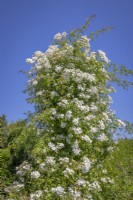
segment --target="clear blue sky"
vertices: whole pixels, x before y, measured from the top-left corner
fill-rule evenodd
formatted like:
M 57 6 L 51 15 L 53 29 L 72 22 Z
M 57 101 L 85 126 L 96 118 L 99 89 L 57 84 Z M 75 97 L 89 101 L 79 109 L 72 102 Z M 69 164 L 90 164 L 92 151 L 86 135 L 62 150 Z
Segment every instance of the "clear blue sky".
M 26 58 L 31 57 L 34 52 L 38 50 L 44 51 L 47 49 L 56 33 L 65 31 L 67 32 L 74 28 L 80 27 L 84 23 L 86 18 L 93 14 L 96 14 L 96 18 L 93 22 L 90 30 L 92 31 L 110 25 L 115 26 L 115 29 L 111 33 L 106 33 L 91 43 L 93 50 L 97 50 L 100 49 L 106 52 L 107 55 L 110 60 L 118 64 L 123 64 L 133 70 L 133 0 L 0 0 L 0 77 L 0 114 L 5 113 L 9 122 L 24 118 L 26 117 L 23 113 L 27 112 L 28 110 L 32 110 L 32 106 L 26 102 L 27 95 L 21 92 L 25 89 L 26 80 L 25 76 L 18 71 L 21 70 L 25 70 L 30 67 L 25 62 Z M 129 89 L 128 92 L 117 88 L 117 93 L 113 95 L 114 103 L 112 107 L 116 109 L 117 116 L 132 122 L 133 116 L 133 89 Z

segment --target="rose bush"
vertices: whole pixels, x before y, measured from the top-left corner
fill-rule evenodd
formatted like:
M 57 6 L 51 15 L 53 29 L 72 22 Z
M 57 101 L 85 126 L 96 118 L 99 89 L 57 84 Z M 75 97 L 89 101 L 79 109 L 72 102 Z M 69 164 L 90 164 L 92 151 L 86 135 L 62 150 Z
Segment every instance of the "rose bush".
M 32 131 L 33 129 L 34 144 L 27 148 L 28 156 L 16 169 L 15 181 L 7 188 L 11 198 L 17 198 L 17 193 L 26 193 L 30 200 L 39 199 L 53 200 L 54 199 L 75 199 L 79 200 L 96 199 L 108 199 L 105 195 L 105 191 L 110 193 L 110 198 L 112 198 L 111 193 L 115 184 L 113 179 L 109 176 L 107 171 L 103 166 L 103 162 L 108 154 L 112 152 L 114 148 L 113 135 L 120 129 L 126 128 L 126 124 L 115 116 L 115 112 L 110 107 L 112 100 L 109 94 L 116 91 L 110 82 L 116 82 L 120 85 L 127 86 L 127 82 L 122 82 L 116 73 L 125 74 L 132 74 L 132 71 L 120 66 L 119 68 L 112 64 L 103 51 L 99 50 L 95 52 L 91 50 L 90 43 L 92 39 L 92 34 L 87 36 L 82 33 L 89 26 L 89 20 L 87 23 L 80 29 L 73 31 L 68 34 L 66 32 L 55 34 L 53 43 L 45 53 L 38 51 L 34 53 L 33 57 L 26 60 L 33 67 L 26 73 L 29 79 L 26 90 L 29 94 L 29 102 L 34 103 L 35 107 L 35 112 L 31 116 L 25 131 L 25 136 L 27 129 L 32 138 Z M 30 144 L 27 139 L 27 146 Z M 117 67 L 117 73 L 115 72 Z

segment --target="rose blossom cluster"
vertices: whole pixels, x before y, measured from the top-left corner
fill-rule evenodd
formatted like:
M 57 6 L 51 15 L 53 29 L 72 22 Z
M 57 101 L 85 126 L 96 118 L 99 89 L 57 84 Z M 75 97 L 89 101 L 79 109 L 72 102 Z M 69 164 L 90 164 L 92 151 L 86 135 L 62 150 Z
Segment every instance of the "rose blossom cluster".
M 114 114 L 109 107 L 110 104 L 109 93 L 114 92 L 114 88 L 109 88 L 108 86 L 109 76 L 105 66 L 110 62 L 103 51 L 99 50 L 98 53 L 90 51 L 90 39 L 84 36 L 70 43 L 67 39 L 67 35 L 64 31 L 61 35 L 60 33 L 54 36 L 55 44 L 49 46 L 48 50 L 44 53 L 39 51 L 35 52 L 32 58 L 27 58 L 27 63 L 31 64 L 32 66 L 28 73 L 29 80 L 27 86 L 31 101 L 36 105 L 37 113 L 34 119 L 35 123 L 39 121 L 45 124 L 44 132 L 38 141 L 39 148 L 35 148 L 32 152 L 32 157 L 36 165 L 33 166 L 34 170 L 30 170 L 30 166 L 25 165 L 25 169 L 29 170 L 30 174 L 29 178 L 34 181 L 40 181 L 45 184 L 45 189 L 42 184 L 36 188 L 35 192 L 30 195 L 31 200 L 43 196 L 44 189 L 48 192 L 44 192 L 45 197 L 51 194 L 51 199 L 57 196 L 63 199 L 65 195 L 73 198 L 82 196 L 85 199 L 93 199 L 93 195 L 95 191 L 102 191 L 101 183 L 113 183 L 104 173 L 104 178 L 98 179 L 95 176 L 94 169 L 100 174 L 100 168 L 97 167 L 100 161 L 100 159 L 111 147 L 111 134 L 115 133 L 116 129 L 110 124 L 115 124 L 116 126 L 124 126 L 124 123 L 116 118 Z M 48 181 L 47 177 L 51 178 L 50 182 Z M 22 176 L 21 172 L 16 173 Z

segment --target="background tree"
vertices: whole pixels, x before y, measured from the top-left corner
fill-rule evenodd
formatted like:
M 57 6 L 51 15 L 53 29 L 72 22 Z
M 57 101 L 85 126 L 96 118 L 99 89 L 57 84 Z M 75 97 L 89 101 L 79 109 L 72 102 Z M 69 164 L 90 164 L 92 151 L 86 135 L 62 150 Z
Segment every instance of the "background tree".
M 13 180 L 14 172 L 15 174 L 15 169 L 18 164 L 22 163 L 25 158 L 24 154 L 22 154 L 22 147 L 20 146 L 20 142 L 18 143 L 17 141 L 21 134 L 23 129 L 25 126 L 25 120 L 18 120 L 17 122 L 8 124 L 5 114 L 0 117 L 0 128 L 1 140 L 0 159 L 0 166 L 1 188 L 1 196 L 2 194 L 4 195 L 5 193 L 4 188 L 5 190 L 6 186 L 9 186 Z M 4 196 L 0 197 L 3 198 L 4 198 Z M 24 149 L 24 144 L 23 147 Z M 15 147 L 15 151 L 14 149 Z M 17 152 L 16 150 L 17 148 Z
M 111 176 L 112 176 L 115 182 L 115 187 L 113 188 L 114 198 L 114 199 L 118 200 L 121 199 L 125 200 L 123 199 L 131 200 L 133 197 L 133 166 L 133 158 L 132 154 L 133 150 L 133 139 L 129 139 L 125 138 L 127 139 L 120 139 L 118 140 L 118 144 L 116 144 L 117 148 L 116 149 L 112 154 L 111 156 L 108 156 L 105 162 L 105 167 L 110 175 Z

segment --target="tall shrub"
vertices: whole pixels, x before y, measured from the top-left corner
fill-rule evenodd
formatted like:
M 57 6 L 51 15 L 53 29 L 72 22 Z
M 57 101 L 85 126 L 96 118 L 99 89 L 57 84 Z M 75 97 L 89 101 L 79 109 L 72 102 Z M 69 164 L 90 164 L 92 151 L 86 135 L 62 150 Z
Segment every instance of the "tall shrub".
M 123 74 L 132 74 L 132 71 L 122 66 L 119 67 L 111 63 L 104 52 L 100 50 L 94 52 L 91 50 L 90 43 L 95 34 L 84 35 L 84 31 L 88 26 L 90 22 L 89 20 L 79 29 L 72 31 L 68 34 L 64 32 L 55 35 L 53 44 L 49 46 L 48 50 L 44 53 L 40 51 L 35 52 L 32 58 L 27 58 L 27 63 L 31 64 L 31 68 L 27 74 L 29 79 L 26 90 L 29 94 L 29 102 L 34 103 L 35 107 L 35 112 L 31 118 L 30 122 L 36 129 L 36 142 L 29 156 L 29 160 L 24 161 L 16 170 L 18 181 L 14 183 L 14 188 L 19 191 L 20 189 L 28 191 L 31 200 L 36 199 L 85 199 L 106 199 L 104 190 L 110 191 L 114 182 L 112 178 L 108 176 L 106 169 L 103 168 L 102 164 L 106 157 L 113 149 L 114 143 L 112 139 L 113 134 L 120 129 L 126 127 L 126 124 L 116 117 L 114 111 L 110 109 L 111 97 L 108 95 L 116 90 L 112 87 L 111 81 L 116 82 L 120 85 L 127 86 L 127 82 L 121 80 L 117 75 L 118 73 Z M 103 32 L 109 28 L 98 30 L 96 34 Z

